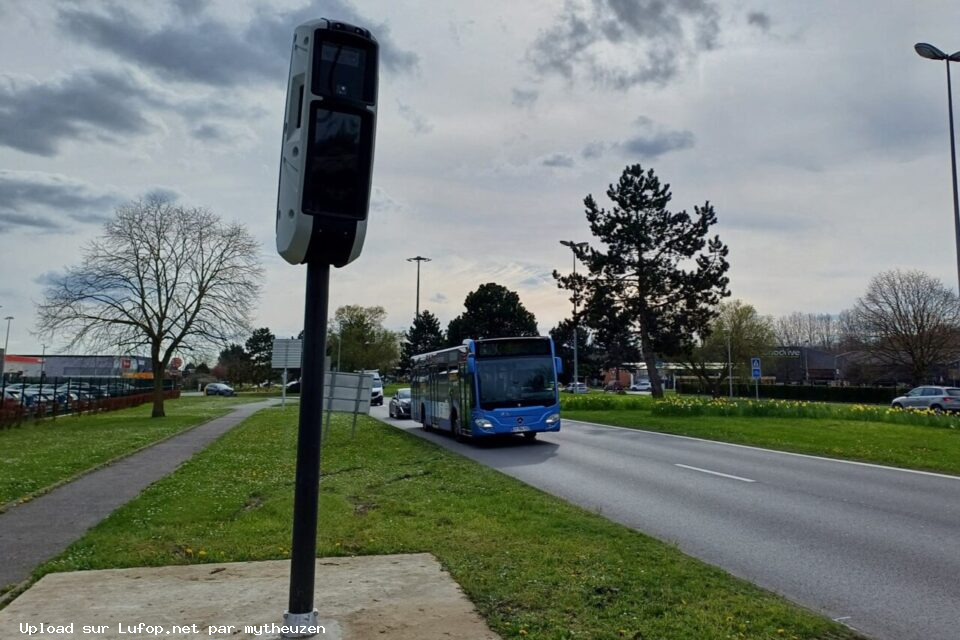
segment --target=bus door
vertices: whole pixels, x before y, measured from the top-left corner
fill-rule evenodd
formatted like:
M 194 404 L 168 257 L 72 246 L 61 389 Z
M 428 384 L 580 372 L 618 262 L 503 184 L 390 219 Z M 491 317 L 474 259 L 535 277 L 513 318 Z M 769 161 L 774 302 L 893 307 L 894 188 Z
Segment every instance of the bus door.
M 442 365 L 431 365 L 429 372 L 429 388 L 427 396 L 428 402 L 429 421 L 432 427 L 439 427 L 439 422 L 438 418 L 439 412 L 439 378 L 443 369 Z
M 471 391 L 472 377 L 467 372 L 465 362 L 460 362 L 458 367 L 459 371 L 459 380 L 458 389 L 459 393 L 458 402 L 458 413 L 460 422 L 465 428 L 469 428 L 471 417 Z

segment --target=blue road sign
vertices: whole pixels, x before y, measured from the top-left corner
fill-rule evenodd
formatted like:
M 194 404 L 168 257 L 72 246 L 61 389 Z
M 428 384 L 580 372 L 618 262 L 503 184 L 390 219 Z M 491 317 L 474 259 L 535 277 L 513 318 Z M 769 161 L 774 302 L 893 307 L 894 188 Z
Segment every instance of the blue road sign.
M 751 359 L 752 378 L 759 379 L 761 376 L 761 360 L 758 356 Z

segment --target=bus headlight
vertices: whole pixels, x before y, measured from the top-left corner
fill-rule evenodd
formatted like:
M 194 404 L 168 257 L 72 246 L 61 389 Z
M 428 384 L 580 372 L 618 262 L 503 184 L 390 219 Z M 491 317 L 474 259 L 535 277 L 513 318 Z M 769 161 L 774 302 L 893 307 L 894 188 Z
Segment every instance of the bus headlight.
M 483 429 L 488 430 L 493 428 L 493 424 L 488 420 L 484 418 L 478 418 L 474 420 L 474 424 L 479 428 Z
M 551 426 L 555 424 L 560 421 L 560 416 L 557 412 L 547 417 L 545 421 L 546 425 Z

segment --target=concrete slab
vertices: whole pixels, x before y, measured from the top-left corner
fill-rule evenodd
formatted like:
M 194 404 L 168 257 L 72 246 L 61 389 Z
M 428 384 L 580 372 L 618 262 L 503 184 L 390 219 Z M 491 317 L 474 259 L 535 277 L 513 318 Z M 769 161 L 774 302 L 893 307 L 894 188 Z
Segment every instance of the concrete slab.
M 169 639 L 212 638 L 236 640 L 278 638 L 282 615 L 287 605 L 290 561 L 266 561 L 73 572 L 47 575 L 0 612 L 0 639 L 27 638 L 30 631 L 41 639 L 109 640 L 164 637 Z M 430 553 L 317 559 L 315 602 L 324 631 L 315 638 L 354 640 L 385 638 L 392 640 L 497 640 L 455 582 Z

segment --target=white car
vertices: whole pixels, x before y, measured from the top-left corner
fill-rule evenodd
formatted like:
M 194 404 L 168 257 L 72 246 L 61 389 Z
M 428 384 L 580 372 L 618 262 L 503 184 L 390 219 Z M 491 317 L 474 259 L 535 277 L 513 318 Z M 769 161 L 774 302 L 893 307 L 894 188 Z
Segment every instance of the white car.
M 383 391 L 383 384 L 381 376 L 377 370 L 359 370 L 355 373 L 368 375 L 372 377 L 371 406 L 382 406 L 384 402 Z
M 638 381 L 631 385 L 630 388 L 631 391 L 651 391 L 652 389 L 651 383 L 648 381 Z
M 383 385 L 382 380 L 378 374 L 374 374 L 373 377 L 371 401 L 371 405 L 382 406 L 384 402 L 383 391 Z

